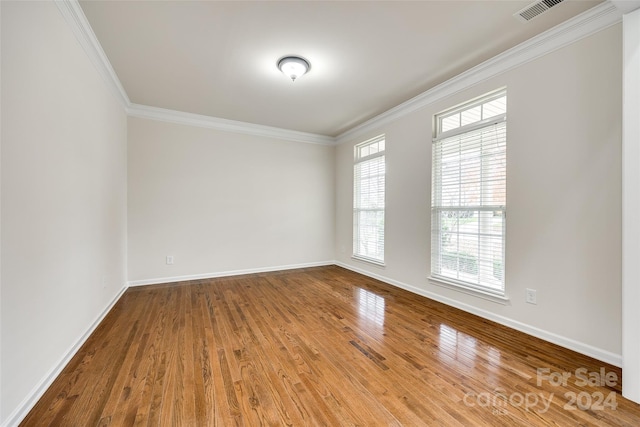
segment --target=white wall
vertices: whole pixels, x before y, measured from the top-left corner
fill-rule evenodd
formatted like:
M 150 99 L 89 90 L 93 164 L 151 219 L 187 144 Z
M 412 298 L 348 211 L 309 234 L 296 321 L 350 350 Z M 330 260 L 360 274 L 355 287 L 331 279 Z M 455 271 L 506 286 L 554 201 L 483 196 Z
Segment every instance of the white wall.
M 327 262 L 334 259 L 334 147 L 285 141 L 137 118 L 129 118 L 128 247 L 129 282 L 147 283 L 199 276 L 208 276 L 231 272 Z M 174 265 L 166 265 L 166 255 L 174 256 Z
M 123 287 L 126 279 L 126 115 L 96 71 L 53 2 L 3 2 L 1 6 L 2 77 L 1 88 L 2 153 L 1 164 L 2 293 L 1 310 L 2 364 L 1 423 L 11 423 L 20 419 L 33 401 L 24 398 L 36 396 L 65 358 Z
M 340 264 L 385 278 L 392 282 L 585 352 L 607 361 L 620 364 L 621 340 L 621 28 L 619 24 L 439 101 L 339 146 L 336 159 L 336 253 Z M 431 119 L 435 113 L 504 86 L 508 89 L 508 109 L 506 285 L 511 304 L 503 305 L 430 284 L 427 279 L 430 273 Z M 353 145 L 381 133 L 386 133 L 387 182 L 386 267 L 382 268 L 351 260 L 352 216 L 352 173 Z M 537 289 L 538 305 L 525 304 L 525 288 Z

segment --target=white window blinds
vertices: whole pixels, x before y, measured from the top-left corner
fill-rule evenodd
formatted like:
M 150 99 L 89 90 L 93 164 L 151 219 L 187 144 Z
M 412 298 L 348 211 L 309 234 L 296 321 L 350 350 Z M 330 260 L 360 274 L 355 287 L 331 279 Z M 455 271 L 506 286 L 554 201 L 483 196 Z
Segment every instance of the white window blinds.
M 383 135 L 355 146 L 354 173 L 353 237 L 353 257 L 380 264 L 384 263 L 385 199 L 385 140 Z
M 431 273 L 433 278 L 499 295 L 504 295 L 504 255 L 506 204 L 506 92 L 500 92 L 436 116 L 436 137 L 433 144 L 432 187 L 432 230 Z

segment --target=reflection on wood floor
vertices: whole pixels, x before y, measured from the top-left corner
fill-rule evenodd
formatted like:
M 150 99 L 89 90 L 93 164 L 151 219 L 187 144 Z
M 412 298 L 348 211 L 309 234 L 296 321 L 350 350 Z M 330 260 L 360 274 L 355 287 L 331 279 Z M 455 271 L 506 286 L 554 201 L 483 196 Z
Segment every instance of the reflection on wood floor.
M 304 425 L 422 426 L 640 425 L 640 406 L 620 396 L 620 369 L 444 305 L 335 266 L 130 288 L 22 423 L 26 426 L 215 426 Z

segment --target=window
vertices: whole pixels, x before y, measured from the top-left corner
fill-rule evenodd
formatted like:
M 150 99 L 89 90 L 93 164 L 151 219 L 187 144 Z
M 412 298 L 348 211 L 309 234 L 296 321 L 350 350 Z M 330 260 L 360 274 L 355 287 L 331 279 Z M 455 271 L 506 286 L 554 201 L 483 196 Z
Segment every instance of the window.
M 354 168 L 353 254 L 355 258 L 379 264 L 384 264 L 385 197 L 385 136 L 380 136 L 355 146 Z
M 436 281 L 500 297 L 504 296 L 506 193 L 506 91 L 502 90 L 435 116 L 435 134 L 432 150 L 432 207 L 431 276 Z

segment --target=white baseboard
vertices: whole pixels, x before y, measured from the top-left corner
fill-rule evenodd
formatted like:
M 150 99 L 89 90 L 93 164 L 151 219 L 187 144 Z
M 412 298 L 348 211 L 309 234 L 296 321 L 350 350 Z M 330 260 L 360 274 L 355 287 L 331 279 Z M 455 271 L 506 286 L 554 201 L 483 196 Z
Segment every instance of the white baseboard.
M 130 281 L 128 283 L 129 287 L 178 282 L 185 281 L 206 279 L 231 276 L 269 272 L 322 266 L 333 265 L 337 263 L 331 259 L 330 261 L 326 261 L 288 265 L 237 270 L 191 275 L 168 277 Z
M 60 360 L 31 391 L 0 427 L 13 427 L 19 424 L 42 396 L 80 348 L 120 298 L 129 286 L 138 286 L 239 275 L 332 265 L 336 265 L 425 297 L 462 310 L 566 348 L 618 367 L 622 366 L 622 356 L 566 337 L 528 325 L 523 323 L 423 289 L 337 261 L 325 261 L 319 262 L 221 272 L 133 281 L 124 286 L 86 331 L 71 347 Z
M 45 392 L 50 386 L 101 322 L 128 288 L 124 286 L 94 321 L 86 331 L 76 341 L 63 356 L 59 362 L 50 370 L 28 394 L 13 412 L 7 418 L 0 427 L 17 427 L 28 414 Z
M 335 264 L 344 268 L 401 288 L 408 291 L 456 308 L 533 336 L 574 351 L 618 367 L 622 367 L 622 355 L 613 353 L 539 328 L 491 312 L 414 286 L 346 264 L 342 262 L 336 261 Z

